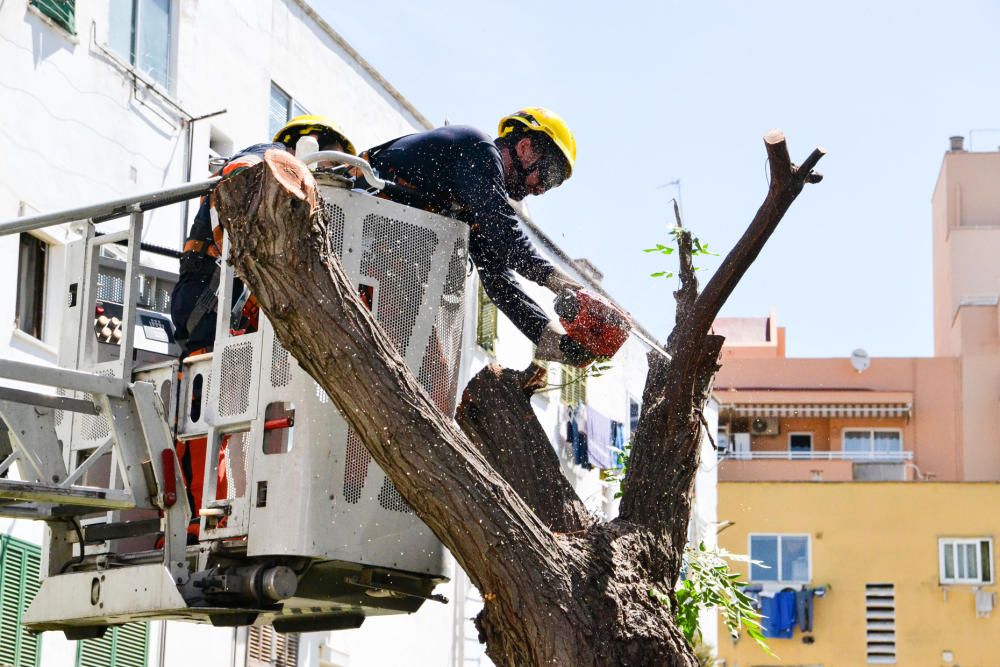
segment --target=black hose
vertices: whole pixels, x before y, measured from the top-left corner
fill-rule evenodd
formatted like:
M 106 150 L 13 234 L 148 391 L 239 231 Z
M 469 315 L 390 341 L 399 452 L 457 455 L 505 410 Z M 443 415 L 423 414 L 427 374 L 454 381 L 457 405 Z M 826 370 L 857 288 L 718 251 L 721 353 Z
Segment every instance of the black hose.
M 82 529 L 78 520 L 76 519 L 67 519 L 67 522 L 71 524 L 75 530 L 78 540 L 80 552 L 78 557 L 75 561 L 72 559 L 68 561 L 60 568 L 59 573 L 62 574 L 72 565 L 79 565 L 83 563 L 85 556 L 85 544 Z

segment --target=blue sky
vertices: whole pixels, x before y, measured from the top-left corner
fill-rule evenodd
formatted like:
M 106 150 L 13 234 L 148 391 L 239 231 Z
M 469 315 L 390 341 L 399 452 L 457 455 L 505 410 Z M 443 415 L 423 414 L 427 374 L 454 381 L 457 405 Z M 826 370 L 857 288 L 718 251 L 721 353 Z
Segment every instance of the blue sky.
M 997 150 L 1000 139 L 1000 99 L 1000 4 L 993 2 L 803 2 L 517 3 L 384 0 L 378 3 L 343 3 L 328 0 L 312 2 L 324 18 L 434 123 L 463 123 L 493 131 L 500 116 L 521 106 L 548 106 L 562 115 L 573 128 L 580 148 L 575 176 L 558 190 L 528 200 L 535 220 L 573 256 L 590 258 L 605 274 L 604 286 L 659 338 L 667 337 L 673 318 L 672 282 L 648 277 L 672 264 L 640 250 L 668 239 L 669 201 L 679 190 L 666 184 L 679 178 L 685 223 L 714 249 L 724 252 L 735 243 L 763 199 L 767 184 L 763 134 L 773 127 L 785 130 L 793 159 L 801 162 L 816 145 L 829 151 L 819 168 L 827 179 L 805 190 L 723 310 L 727 316 L 765 316 L 773 306 L 787 331 L 789 356 L 848 356 L 853 348 L 864 347 L 875 357 L 933 354 L 930 235 L 930 197 L 949 135 L 971 135 L 974 150 Z M 703 260 L 705 280 L 719 260 Z

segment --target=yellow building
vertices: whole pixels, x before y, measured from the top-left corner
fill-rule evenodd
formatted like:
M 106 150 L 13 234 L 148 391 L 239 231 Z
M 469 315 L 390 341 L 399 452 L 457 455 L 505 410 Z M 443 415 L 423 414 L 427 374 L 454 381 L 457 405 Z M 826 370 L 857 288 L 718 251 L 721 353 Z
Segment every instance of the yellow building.
M 720 627 L 719 656 L 727 667 L 757 667 L 780 665 L 843 667 L 871 664 L 893 664 L 921 667 L 929 666 L 994 667 L 1000 664 L 1000 610 L 982 611 L 996 602 L 995 538 L 1000 528 L 1000 483 L 904 482 L 752 482 L 719 484 L 719 516 L 733 522 L 718 535 L 721 548 L 744 554 L 772 537 L 806 538 L 806 555 L 796 554 L 791 565 L 787 548 L 769 570 L 736 568 L 767 592 L 808 584 L 826 589 L 824 595 L 813 599 L 813 630 L 807 634 L 796 629 L 792 638 L 767 640 L 777 657 L 769 656 L 745 635 L 734 643 Z

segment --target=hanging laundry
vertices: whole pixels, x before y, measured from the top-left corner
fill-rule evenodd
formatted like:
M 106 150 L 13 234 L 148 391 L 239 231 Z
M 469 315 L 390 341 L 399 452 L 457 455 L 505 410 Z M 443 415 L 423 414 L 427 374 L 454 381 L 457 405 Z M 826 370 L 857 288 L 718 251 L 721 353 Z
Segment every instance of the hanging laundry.
M 574 458 L 574 463 L 582 466 L 588 469 L 592 467 L 590 463 L 588 452 L 588 439 L 586 431 L 580 427 L 580 421 L 584 416 L 584 410 L 583 406 L 568 407 L 567 436 L 567 440 L 573 448 Z
M 792 590 L 784 590 L 772 596 L 761 596 L 762 625 L 765 637 L 772 638 L 791 638 L 796 621 L 796 593 Z
M 807 586 L 803 586 L 801 590 L 796 593 L 796 622 L 801 632 L 811 632 L 813 629 L 813 606 L 815 590 Z
M 611 420 L 590 406 L 586 406 L 586 432 L 588 444 L 589 461 L 603 469 L 609 469 L 613 467 L 613 462 L 611 448 Z
M 624 467 L 624 423 L 612 420 L 611 427 L 612 467 L 619 470 Z

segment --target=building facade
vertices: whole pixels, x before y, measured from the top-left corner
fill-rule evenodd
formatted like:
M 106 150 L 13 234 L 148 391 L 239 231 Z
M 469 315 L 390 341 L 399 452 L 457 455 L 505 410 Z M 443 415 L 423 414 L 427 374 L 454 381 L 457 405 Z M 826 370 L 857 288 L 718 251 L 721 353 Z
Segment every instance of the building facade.
M 798 359 L 785 357 L 785 334 L 773 317 L 718 320 L 716 332 L 729 336 L 715 394 L 720 406 L 719 516 L 721 521 L 720 546 L 760 562 L 742 569 L 767 615 L 768 643 L 784 664 L 836 666 L 866 664 L 937 665 L 999 665 L 995 540 L 1000 527 L 996 512 L 1000 478 L 995 441 L 1000 364 L 997 307 L 1000 282 L 993 259 L 1000 250 L 1000 200 L 993 185 L 1000 174 L 1000 153 L 967 153 L 957 137 L 945 155 L 932 201 L 935 356 L 928 358 L 871 358 L 859 349 L 850 358 Z M 780 662 L 743 638 L 720 641 L 719 656 L 729 666 L 773 665 Z
M 0 111 L 0 132 L 9 147 L 0 166 L 0 220 L 130 196 L 209 176 L 209 161 L 270 137 L 290 116 L 313 112 L 334 118 L 359 149 L 432 125 L 302 0 L 145 0 L 84 3 L 61 0 L 8 0 L 0 4 L 0 88 L 6 103 Z M 233 629 L 164 621 L 130 624 L 112 630 L 103 639 L 72 643 L 53 631 L 35 638 L 19 629 L 20 615 L 36 590 L 43 525 L 0 518 L 0 665 L 135 665 L 163 667 L 186 664 L 351 667 L 392 664 L 469 666 L 487 664 L 471 621 L 482 602 L 466 577 L 452 562 L 451 581 L 438 589 L 451 603 L 427 602 L 414 616 L 372 617 L 356 630 L 281 636 L 267 627 Z M 617 511 L 613 486 L 601 480 L 601 467 L 613 462 L 639 417 L 648 346 L 631 338 L 604 376 L 590 378 L 551 366 L 549 388 L 532 399 L 538 415 L 561 458 L 564 471 L 591 510 L 609 518 Z M 79 226 L 64 225 L 0 238 L 4 289 L 0 294 L 0 357 L 33 363 L 57 364 L 67 244 L 79 237 Z M 488 362 L 523 368 L 532 360 L 533 346 L 481 296 L 474 272 L 468 278 L 461 386 Z M 148 212 L 143 242 L 171 249 L 181 246 L 197 201 Z M 714 465 L 699 475 L 692 539 L 713 543 L 715 517 Z M 599 291 L 599 276 L 590 263 L 570 260 L 524 212 L 526 228 L 548 258 Z M 567 420 L 575 418 L 586 433 L 587 410 L 615 431 L 591 436 L 587 446 L 568 435 Z M 169 313 L 169 284 L 177 262 L 155 257 L 165 281 L 149 297 L 150 307 Z M 526 287 L 547 308 L 552 299 L 537 285 Z M 713 642 L 714 624 L 705 616 L 706 640 Z M 107 222 L 101 231 L 121 228 Z

